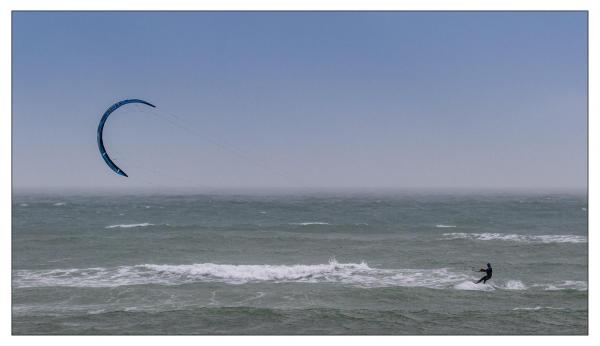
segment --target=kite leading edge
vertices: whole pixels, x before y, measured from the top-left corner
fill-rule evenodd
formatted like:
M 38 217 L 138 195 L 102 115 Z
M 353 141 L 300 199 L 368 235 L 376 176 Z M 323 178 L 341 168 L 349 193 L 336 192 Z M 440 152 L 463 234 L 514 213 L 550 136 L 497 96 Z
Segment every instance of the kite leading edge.
M 151 107 L 156 108 L 153 104 L 139 99 L 127 99 L 118 102 L 109 107 L 105 112 L 102 117 L 99 124 L 97 132 L 97 141 L 101 156 L 109 167 L 116 173 L 127 178 L 129 176 L 115 164 L 111 159 L 108 154 L 104 145 L 102 136 L 105 123 L 108 119 L 109 115 L 122 106 L 126 104 L 133 103 L 139 103 L 144 104 Z

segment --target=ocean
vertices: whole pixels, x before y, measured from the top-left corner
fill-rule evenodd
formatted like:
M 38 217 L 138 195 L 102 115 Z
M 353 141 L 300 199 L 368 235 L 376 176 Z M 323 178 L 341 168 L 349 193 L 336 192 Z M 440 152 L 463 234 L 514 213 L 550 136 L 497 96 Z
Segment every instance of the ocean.
M 327 193 L 299 195 L 149 195 L 108 195 L 13 194 L 12 212 L 12 334 L 474 334 L 588 334 L 588 249 L 587 198 L 586 194 L 530 193 L 486 193 L 454 194 L 416 193 L 378 194 Z M 490 261 L 494 271 L 488 284 L 473 283 L 484 275 L 477 270 Z

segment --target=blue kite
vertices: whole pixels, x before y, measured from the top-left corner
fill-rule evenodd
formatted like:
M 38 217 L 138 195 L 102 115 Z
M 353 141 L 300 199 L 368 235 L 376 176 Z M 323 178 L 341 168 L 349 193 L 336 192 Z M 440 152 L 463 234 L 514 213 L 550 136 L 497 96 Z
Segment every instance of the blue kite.
M 118 102 L 109 107 L 105 112 L 102 117 L 99 124 L 97 132 L 97 141 L 101 156 L 109 167 L 116 173 L 127 178 L 129 176 L 115 164 L 111 159 L 106 151 L 103 141 L 103 131 L 105 123 L 108 119 L 109 115 L 122 106 L 131 103 L 139 103 L 144 104 L 151 107 L 156 108 L 153 104 L 139 99 L 127 99 Z

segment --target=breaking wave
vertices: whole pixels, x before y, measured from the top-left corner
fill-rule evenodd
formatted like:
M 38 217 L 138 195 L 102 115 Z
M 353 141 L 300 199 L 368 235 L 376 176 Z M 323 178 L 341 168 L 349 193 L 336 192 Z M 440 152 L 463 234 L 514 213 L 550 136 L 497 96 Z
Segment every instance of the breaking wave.
M 548 291 L 567 290 L 588 291 L 588 285 L 586 281 L 579 281 L 567 280 L 558 283 L 546 284 L 535 285 L 536 287 L 540 287 Z
M 298 223 L 290 223 L 290 225 L 308 226 L 309 225 L 329 225 L 329 223 L 325 222 L 302 222 Z
M 528 235 L 514 234 L 492 233 L 443 233 L 444 239 L 458 239 L 481 240 L 485 241 L 488 240 L 493 240 L 510 241 L 530 243 L 585 243 L 589 240 L 586 236 L 574 235 Z
M 258 282 L 340 283 L 361 287 L 379 287 L 400 286 L 407 287 L 450 288 L 457 282 L 466 280 L 470 277 L 466 274 L 453 272 L 446 268 L 436 269 L 378 269 L 369 267 L 367 263 L 339 263 L 334 258 L 325 264 L 305 265 L 239 265 L 204 263 L 184 265 L 146 264 L 108 268 L 63 269 L 47 270 L 18 270 L 13 272 L 13 285 L 21 287 L 65 286 L 80 287 L 110 287 L 128 285 L 157 284 L 162 285 L 177 285 L 202 282 L 222 282 L 230 284 L 240 284 Z
M 557 310 L 562 310 L 565 308 L 560 308 L 545 306 L 538 306 L 534 307 L 516 307 L 511 310 L 521 310 L 532 311 L 536 311 L 544 309 Z
M 121 224 L 106 226 L 105 228 L 109 229 L 114 228 L 128 228 L 143 227 L 152 226 L 155 224 L 149 223 L 140 223 L 138 224 Z
M 492 291 L 497 288 L 513 290 L 524 290 L 529 288 L 519 281 L 509 281 L 505 283 L 481 284 L 477 285 L 473 282 L 474 278 L 468 273 L 453 271 L 447 268 L 429 269 L 386 269 L 372 268 L 366 263 L 339 263 L 334 258 L 325 264 L 303 265 L 240 265 L 205 263 L 176 265 L 158 264 L 143 264 L 131 266 L 43 270 L 13 270 L 13 286 L 17 288 L 32 287 L 52 287 L 56 286 L 75 287 L 112 287 L 132 285 L 177 285 L 208 282 L 219 282 L 229 284 L 240 284 L 260 282 L 283 283 L 335 283 L 364 288 L 391 287 L 419 287 L 435 289 L 478 290 Z M 556 287 L 566 289 L 565 283 L 557 283 Z M 548 285 L 543 289 L 549 289 Z
M 438 224 L 434 227 L 439 228 L 455 228 L 458 226 L 452 225 Z

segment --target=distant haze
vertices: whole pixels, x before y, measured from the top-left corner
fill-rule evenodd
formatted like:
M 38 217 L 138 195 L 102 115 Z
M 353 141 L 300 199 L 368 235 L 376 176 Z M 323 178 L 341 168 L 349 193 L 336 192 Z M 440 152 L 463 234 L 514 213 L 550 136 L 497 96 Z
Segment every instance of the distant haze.
M 585 189 L 587 185 L 587 13 L 581 12 L 116 12 L 13 12 L 13 86 L 13 187 L 17 190 L 191 191 L 285 189 L 307 190 L 340 189 L 448 189 L 458 191 L 478 189 Z M 124 107 L 111 116 L 104 131 L 108 154 L 131 176 L 127 179 L 112 172 L 100 157 L 96 142 L 96 129 L 101 115 L 112 103 L 125 98 L 141 98 L 159 106 L 155 112 L 143 107 Z

